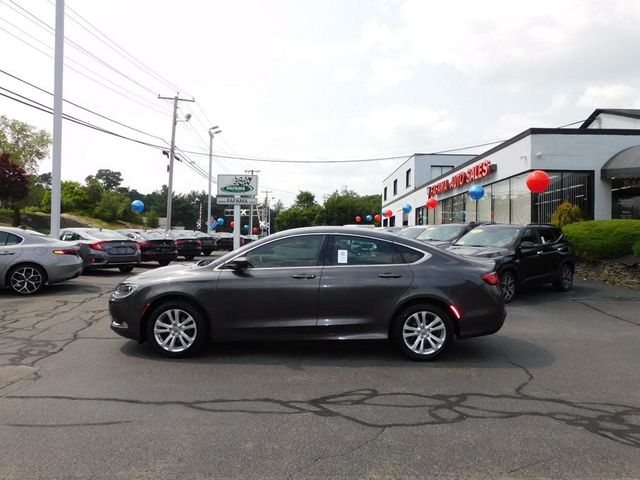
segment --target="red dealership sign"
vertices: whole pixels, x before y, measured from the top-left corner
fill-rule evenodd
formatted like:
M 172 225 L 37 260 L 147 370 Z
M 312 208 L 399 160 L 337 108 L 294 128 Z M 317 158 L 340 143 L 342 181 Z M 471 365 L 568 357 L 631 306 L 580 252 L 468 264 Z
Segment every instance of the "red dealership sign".
M 485 160 L 470 167 L 466 170 L 461 171 L 454 174 L 450 177 L 439 182 L 429 187 L 428 197 L 432 197 L 460 187 L 466 184 L 487 176 L 494 171 L 496 166 L 491 164 L 491 160 Z

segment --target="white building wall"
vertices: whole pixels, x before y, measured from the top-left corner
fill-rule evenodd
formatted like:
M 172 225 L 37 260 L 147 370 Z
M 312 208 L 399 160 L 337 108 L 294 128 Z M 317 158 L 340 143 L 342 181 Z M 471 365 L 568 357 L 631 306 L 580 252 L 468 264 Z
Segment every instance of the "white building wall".
M 590 129 L 640 129 L 640 119 L 602 113 L 586 128 Z

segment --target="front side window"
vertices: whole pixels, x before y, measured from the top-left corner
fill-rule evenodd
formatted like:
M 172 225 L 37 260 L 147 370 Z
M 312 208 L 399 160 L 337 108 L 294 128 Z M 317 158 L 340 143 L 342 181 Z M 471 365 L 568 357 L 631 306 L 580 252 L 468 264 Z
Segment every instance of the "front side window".
M 262 245 L 246 253 L 246 257 L 254 268 L 300 267 L 309 266 L 315 266 L 319 264 L 319 260 L 321 247 L 324 235 L 303 235 L 278 240 Z
M 536 232 L 536 230 L 532 228 L 529 228 L 525 229 L 521 238 L 521 242 L 528 242 L 535 243 L 535 244 L 539 243 L 538 238 Z
M 392 242 L 365 237 L 339 235 L 335 235 L 330 248 L 328 263 L 330 265 L 381 265 L 394 263 L 393 246 Z

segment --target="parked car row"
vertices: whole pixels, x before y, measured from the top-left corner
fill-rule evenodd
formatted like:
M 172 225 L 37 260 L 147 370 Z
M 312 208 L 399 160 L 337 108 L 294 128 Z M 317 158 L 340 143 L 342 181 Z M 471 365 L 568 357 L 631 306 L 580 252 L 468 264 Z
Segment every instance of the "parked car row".
M 558 290 L 567 291 L 572 288 L 575 269 L 574 247 L 566 240 L 559 228 L 546 224 L 512 225 L 511 224 L 483 223 L 424 225 L 406 227 L 396 232 L 399 236 L 415 239 L 447 250 L 452 253 L 466 257 L 491 259 L 495 262 L 496 270 L 500 279 L 500 286 L 505 303 L 511 302 L 518 289 L 526 285 L 550 283 Z

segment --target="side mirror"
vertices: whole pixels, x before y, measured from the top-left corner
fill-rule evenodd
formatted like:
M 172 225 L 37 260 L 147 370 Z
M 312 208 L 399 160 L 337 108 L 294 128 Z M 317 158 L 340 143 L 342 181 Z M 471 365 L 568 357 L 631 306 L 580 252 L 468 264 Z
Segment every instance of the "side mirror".
M 534 242 L 528 241 L 523 241 L 522 243 L 521 241 L 520 247 L 526 249 L 534 248 L 537 246 Z
M 229 270 L 240 271 L 253 267 L 246 257 L 239 257 L 225 263 L 224 268 Z

